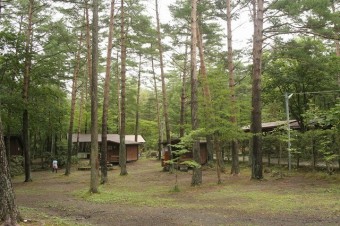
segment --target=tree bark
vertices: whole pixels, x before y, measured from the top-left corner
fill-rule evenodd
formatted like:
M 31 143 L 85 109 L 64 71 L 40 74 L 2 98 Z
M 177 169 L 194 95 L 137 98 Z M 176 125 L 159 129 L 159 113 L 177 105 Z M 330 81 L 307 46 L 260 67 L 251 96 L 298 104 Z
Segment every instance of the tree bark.
M 7 115 L 9 122 L 7 126 L 7 141 L 6 145 L 7 144 L 5 148 L 6 148 L 7 153 L 6 153 L 7 155 L 8 165 L 10 168 L 10 166 L 11 150 L 10 152 L 11 148 L 11 122 L 10 124 L 11 120 L 11 111 L 12 110 L 8 109 Z
M 102 132 L 101 155 L 101 184 L 103 184 L 107 183 L 108 179 L 107 174 L 107 139 L 108 127 L 107 123 L 108 119 L 109 99 L 110 83 L 110 76 L 111 62 L 112 48 L 113 44 L 112 44 L 114 28 L 114 8 L 115 0 L 111 0 L 110 17 L 110 23 L 109 28 L 108 45 L 107 49 L 106 66 L 106 72 L 105 76 L 104 93 L 103 107 L 102 124 Z
M 28 19 L 28 25 L 26 34 L 25 53 L 25 67 L 23 87 L 23 100 L 24 104 L 23 119 L 23 148 L 24 155 L 25 177 L 25 182 L 32 181 L 31 174 L 31 162 L 30 155 L 29 132 L 29 117 L 28 113 L 29 97 L 30 76 L 31 66 L 31 49 L 32 41 L 31 39 L 33 31 L 33 24 L 32 26 L 34 0 L 29 0 Z
M 80 64 L 80 55 L 82 43 L 83 35 L 81 32 L 79 39 L 79 45 L 77 53 L 75 59 L 76 64 L 74 70 L 72 84 L 71 104 L 70 120 L 69 124 L 68 137 L 68 146 L 67 159 L 66 166 L 65 175 L 70 175 L 71 171 L 71 167 L 72 147 L 72 137 L 74 122 L 74 117 L 76 101 L 78 76 L 79 72 Z
M 119 162 L 121 170 L 120 175 L 127 175 L 126 162 L 126 154 L 125 135 L 125 128 L 126 124 L 125 119 L 126 121 L 125 111 L 126 105 L 125 107 L 126 89 L 126 39 L 124 17 L 124 0 L 121 0 L 121 115 L 120 136 L 120 145 L 119 158 Z
M 251 121 L 252 143 L 252 170 L 251 179 L 263 179 L 262 151 L 262 129 L 261 100 L 261 76 L 262 70 L 261 66 L 262 62 L 262 56 L 263 34 L 263 8 L 264 0 L 253 0 L 254 18 L 254 27 L 253 60 L 252 85 L 252 104 Z
M 17 222 L 19 219 L 19 212 L 15 201 L 14 190 L 12 184 L 7 157 L 7 155 L 4 140 L 4 136 L 2 128 L 2 122 L 0 116 L 0 198 L 1 202 L 0 209 L 0 223 L 4 222 L 3 225 L 13 226 L 18 225 Z
M 163 107 L 163 111 L 165 124 L 166 132 L 166 139 L 168 150 L 170 153 L 170 157 L 172 156 L 171 153 L 171 145 L 170 147 L 171 141 L 170 126 L 168 114 L 168 108 L 167 95 L 165 83 L 164 67 L 163 60 L 163 49 L 161 41 L 160 24 L 159 17 L 158 4 L 158 0 L 155 0 L 156 15 L 157 27 L 157 32 L 158 46 L 160 61 L 161 76 L 162 86 L 162 91 Z
M 191 52 L 191 122 L 193 131 L 197 130 L 199 125 L 198 118 L 198 99 L 197 94 L 198 80 L 196 64 L 197 64 L 196 56 L 197 40 L 197 0 L 192 0 L 191 3 L 192 10 L 191 11 L 191 33 L 192 37 L 191 44 L 192 45 Z M 193 151 L 192 149 L 193 155 L 193 160 L 200 164 L 201 163 L 200 152 L 200 147 L 199 138 L 194 137 Z M 202 172 L 201 168 L 196 168 L 196 166 L 193 170 L 191 185 L 194 186 L 202 184 Z
M 98 0 L 93 0 L 93 13 L 92 36 L 92 62 L 91 97 L 91 172 L 90 193 L 98 193 L 98 179 L 99 169 L 98 148 L 98 111 L 97 113 L 98 105 L 97 89 L 98 83 L 98 54 L 99 56 L 98 44 Z
M 227 0 L 227 40 L 228 54 L 227 59 L 228 63 L 229 79 L 229 86 L 231 105 L 231 113 L 230 120 L 232 124 L 236 127 L 237 123 L 237 116 L 236 118 L 237 110 L 236 99 L 235 90 L 234 69 L 233 57 L 232 36 L 232 26 L 231 28 L 232 23 L 231 4 L 232 0 Z M 239 165 L 238 152 L 238 142 L 235 138 L 231 142 L 232 161 L 231 174 L 236 175 L 240 173 Z

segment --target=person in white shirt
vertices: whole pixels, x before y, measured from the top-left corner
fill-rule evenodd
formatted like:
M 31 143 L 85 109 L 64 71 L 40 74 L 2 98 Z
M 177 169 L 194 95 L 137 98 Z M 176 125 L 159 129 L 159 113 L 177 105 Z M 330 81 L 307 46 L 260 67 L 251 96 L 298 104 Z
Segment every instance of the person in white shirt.
M 56 172 L 57 173 L 58 168 L 58 164 L 57 160 L 53 160 L 52 165 L 52 172 Z

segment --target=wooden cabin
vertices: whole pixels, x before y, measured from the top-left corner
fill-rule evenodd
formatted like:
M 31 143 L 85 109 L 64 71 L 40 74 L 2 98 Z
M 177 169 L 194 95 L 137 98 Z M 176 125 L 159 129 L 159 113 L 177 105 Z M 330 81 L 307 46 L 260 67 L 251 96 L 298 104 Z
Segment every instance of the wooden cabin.
M 10 145 L 9 143 L 10 149 L 10 155 L 23 155 L 23 142 L 21 136 L 17 135 L 13 135 L 9 136 L 4 136 L 5 146 L 7 150 L 8 145 L 8 141 L 10 141 Z
M 208 161 L 208 151 L 207 144 L 206 140 L 200 140 L 200 151 L 201 165 L 203 165 L 207 163 Z M 162 158 L 162 166 L 164 167 L 166 164 L 163 162 L 170 160 L 170 155 L 168 150 L 166 147 L 166 142 L 163 142 L 162 145 L 163 145 Z M 192 147 L 188 147 L 186 148 L 190 151 L 181 156 L 180 158 L 180 162 L 188 161 L 189 160 L 193 160 L 193 158 Z M 171 141 L 171 145 L 175 145 L 180 143 L 180 139 L 174 139 Z M 171 147 L 173 151 L 177 151 L 176 147 Z
M 139 154 L 141 147 L 145 142 L 144 138 L 140 135 L 137 136 L 137 142 L 135 139 L 135 135 L 126 135 L 125 138 L 126 152 L 126 156 L 127 162 L 136 161 L 139 159 Z M 111 163 L 119 163 L 119 154 L 120 138 L 120 134 L 107 134 L 107 161 Z M 91 134 L 72 134 L 72 142 L 82 144 L 86 147 L 78 152 L 78 158 L 90 158 L 90 152 Z M 101 147 L 101 138 L 102 140 L 101 134 L 98 134 L 99 150 Z

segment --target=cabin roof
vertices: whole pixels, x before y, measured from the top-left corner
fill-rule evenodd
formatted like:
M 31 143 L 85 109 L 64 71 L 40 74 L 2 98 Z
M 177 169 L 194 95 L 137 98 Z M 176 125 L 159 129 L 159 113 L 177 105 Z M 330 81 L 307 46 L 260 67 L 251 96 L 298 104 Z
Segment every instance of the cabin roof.
M 135 141 L 135 135 L 125 135 L 125 144 L 140 144 L 145 143 L 145 142 L 144 138 L 140 135 L 137 136 L 137 141 Z M 109 142 L 120 143 L 120 135 L 118 134 L 107 134 L 107 141 Z M 87 143 L 91 142 L 91 134 L 79 134 L 79 142 L 82 143 Z M 72 142 L 74 143 L 78 142 L 77 141 L 78 134 L 72 134 Z M 101 142 L 102 138 L 102 134 L 98 134 L 98 142 Z
M 181 139 L 179 138 L 172 138 L 171 141 L 172 146 L 173 144 L 177 144 L 180 143 Z M 203 144 L 201 143 L 207 143 L 207 142 L 206 138 L 201 138 L 199 139 L 199 143 Z M 162 141 L 161 144 L 166 145 L 167 143 L 166 139 L 165 141 Z
M 287 121 L 276 121 L 272 122 L 268 122 L 262 123 L 262 131 L 265 132 L 271 131 L 278 127 L 283 126 L 287 124 Z M 290 128 L 293 129 L 300 129 L 300 127 L 297 120 L 291 120 L 289 121 L 290 125 Z M 247 126 L 242 127 L 243 131 L 248 132 L 250 131 L 250 127 L 249 125 Z

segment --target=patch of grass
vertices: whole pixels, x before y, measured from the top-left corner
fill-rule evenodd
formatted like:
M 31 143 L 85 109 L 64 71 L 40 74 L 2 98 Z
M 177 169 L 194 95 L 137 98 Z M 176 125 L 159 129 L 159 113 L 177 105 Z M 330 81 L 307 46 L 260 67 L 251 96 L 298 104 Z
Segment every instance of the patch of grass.
M 54 226 L 73 226 L 82 225 L 86 226 L 90 224 L 82 223 L 75 222 L 71 220 L 59 217 L 48 215 L 46 213 L 42 212 L 39 210 L 34 208 L 20 207 L 19 208 L 20 213 L 23 218 L 24 222 L 24 225 L 31 226 L 43 225 Z M 35 220 L 38 219 L 40 220 Z
M 110 203 L 131 204 L 141 206 L 157 207 L 158 206 L 174 205 L 175 200 L 170 198 L 164 198 L 159 195 L 162 193 L 166 193 L 165 188 L 160 188 L 153 190 L 152 189 L 146 190 L 143 189 L 139 191 L 130 191 L 127 189 L 123 189 L 115 187 L 110 187 L 110 188 L 101 186 L 100 193 L 96 194 L 92 194 L 87 191 L 89 190 L 81 190 L 74 193 L 75 195 L 84 199 L 91 202 L 100 203 Z
M 169 191 L 172 192 L 180 192 L 179 186 L 177 185 L 176 185 Z
M 334 211 L 337 205 L 340 211 L 340 200 L 338 199 L 340 192 L 340 188 L 336 187 L 327 188 L 327 193 L 324 188 L 320 189 L 306 189 L 302 188 L 297 191 L 296 188 L 294 191 L 273 189 L 272 191 L 267 189 L 266 190 L 256 189 L 250 190 L 246 187 L 243 187 L 231 185 L 232 186 L 226 186 L 217 191 L 207 193 L 197 197 L 201 200 L 204 200 L 216 203 L 220 204 L 221 203 L 227 203 L 227 205 L 220 205 L 221 208 L 233 209 L 251 213 L 262 211 L 266 213 L 284 213 L 289 214 L 296 212 L 307 215 L 311 213 L 316 214 L 321 209 L 324 211 L 330 212 Z

